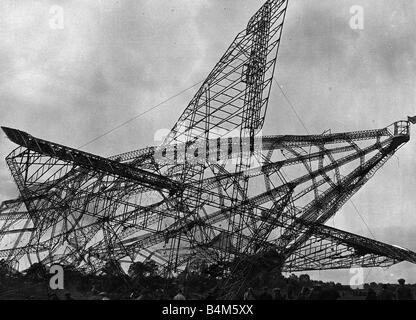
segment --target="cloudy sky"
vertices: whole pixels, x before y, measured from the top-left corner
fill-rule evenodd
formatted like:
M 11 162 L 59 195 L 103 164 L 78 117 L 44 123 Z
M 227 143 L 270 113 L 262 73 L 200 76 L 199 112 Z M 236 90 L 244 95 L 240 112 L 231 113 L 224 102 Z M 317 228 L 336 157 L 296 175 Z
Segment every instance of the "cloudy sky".
M 245 27 L 247 20 L 262 5 L 263 0 L 53 0 L 24 1 L 2 0 L 0 6 L 0 124 L 24 130 L 36 136 L 74 147 L 78 147 L 183 90 L 204 79 L 238 32 Z M 291 0 L 289 6 L 277 68 L 277 78 L 310 133 L 321 133 L 330 128 L 334 131 L 351 131 L 384 127 L 409 115 L 416 115 L 416 61 L 416 3 L 412 0 Z M 354 203 L 370 228 L 368 229 L 349 202 L 329 224 L 333 226 L 390 243 L 416 250 L 416 144 L 411 140 L 354 198 Z M 155 131 L 164 128 L 171 128 L 194 93 L 194 88 L 85 147 L 84 150 L 107 156 L 153 144 Z M 266 134 L 306 134 L 305 129 L 279 91 L 274 88 L 264 130 Z M 399 276 L 416 283 L 416 266 L 403 263 L 386 270 L 372 269 L 365 272 L 366 281 L 396 281 Z M 4 162 L 0 162 L 0 201 L 16 196 L 16 190 Z M 353 30 L 350 26 L 350 8 L 356 4 L 364 8 L 364 30 Z M 349 283 L 351 275 L 347 271 L 317 272 L 312 276 Z M 0 140 L 0 155 L 2 159 L 15 147 L 2 134 Z

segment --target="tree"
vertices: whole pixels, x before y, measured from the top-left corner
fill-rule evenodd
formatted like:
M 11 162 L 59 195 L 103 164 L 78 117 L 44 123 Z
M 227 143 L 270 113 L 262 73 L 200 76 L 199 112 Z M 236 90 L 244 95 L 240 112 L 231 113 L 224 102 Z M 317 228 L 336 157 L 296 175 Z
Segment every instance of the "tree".
M 305 283 L 309 283 L 310 281 L 310 276 L 307 274 L 303 274 L 299 276 L 299 278 L 300 282 Z
M 46 266 L 41 263 L 34 263 L 26 270 L 25 274 L 25 278 L 34 281 L 43 281 L 47 279 L 48 277 L 48 273 L 46 267 Z
M 140 262 L 135 262 L 131 264 L 128 270 L 128 275 L 134 280 L 142 280 L 146 278 L 158 276 L 158 268 L 156 263 L 152 260 L 146 260 L 148 261 Z

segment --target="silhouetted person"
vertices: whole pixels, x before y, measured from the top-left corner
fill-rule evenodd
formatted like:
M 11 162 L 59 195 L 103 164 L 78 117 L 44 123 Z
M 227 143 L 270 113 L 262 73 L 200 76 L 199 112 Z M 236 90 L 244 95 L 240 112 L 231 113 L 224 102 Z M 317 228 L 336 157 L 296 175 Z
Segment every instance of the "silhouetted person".
M 174 300 L 186 300 L 185 296 L 183 294 L 182 290 L 180 289 L 173 299 Z
M 321 300 L 337 300 L 341 297 L 340 296 L 339 292 L 338 292 L 333 284 L 330 284 L 332 285 L 328 288 L 324 289 L 321 295 Z
M 303 287 L 300 292 L 298 298 L 298 300 L 309 300 L 310 298 L 311 291 L 310 290 L 308 287 Z
M 317 285 L 315 285 L 312 289 L 312 291 L 310 295 L 310 300 L 321 300 L 322 296 L 322 290 L 321 286 Z
M 254 294 L 253 295 L 253 290 L 252 288 L 248 288 L 246 292 L 244 294 L 243 299 L 246 300 L 256 300 Z
M 274 296 L 273 297 L 274 300 L 284 300 L 284 298 L 281 292 L 281 289 L 279 288 L 274 288 L 273 291 Z
M 56 293 L 52 293 L 50 294 L 49 295 L 49 300 L 60 300 Z
M 215 300 L 217 299 L 219 295 L 219 291 L 218 288 L 213 289 L 215 290 L 210 290 L 208 293 L 208 294 L 205 299 L 206 300 Z
M 72 296 L 71 297 L 71 293 L 67 292 L 66 294 L 65 292 L 65 300 L 74 300 Z
M 141 290 L 139 290 L 139 291 L 136 298 L 134 299 L 137 300 L 148 300 L 147 297 L 146 292 Z
M 399 284 L 399 288 L 397 290 L 396 294 L 397 300 L 413 300 L 413 296 L 411 291 L 410 288 L 406 287 L 405 285 L 405 281 L 404 279 L 400 279 L 398 280 Z
M 295 297 L 294 293 L 295 289 L 293 284 L 289 283 L 288 287 L 287 288 L 287 299 L 289 300 L 293 300 Z
M 269 293 L 269 289 L 266 287 L 264 287 L 262 292 L 259 297 L 259 300 L 273 300 L 273 298 L 271 294 Z
M 377 296 L 375 291 L 371 288 L 370 288 L 367 293 L 367 295 L 365 300 L 377 300 Z
M 101 292 L 100 294 L 99 292 L 100 299 L 103 300 L 110 300 L 110 299 L 107 294 L 106 292 Z
M 96 288 L 96 286 L 97 285 L 93 284 L 91 290 L 90 290 L 92 294 L 99 294 L 99 292 Z
M 394 296 L 392 292 L 386 284 L 383 284 L 382 289 L 382 290 L 379 296 L 379 300 L 394 300 Z

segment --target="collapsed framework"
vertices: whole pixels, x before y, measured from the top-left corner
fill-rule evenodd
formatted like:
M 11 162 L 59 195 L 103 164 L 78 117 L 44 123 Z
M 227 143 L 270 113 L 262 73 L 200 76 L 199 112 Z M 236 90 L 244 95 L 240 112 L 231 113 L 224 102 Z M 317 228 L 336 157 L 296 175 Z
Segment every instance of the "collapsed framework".
M 257 261 L 257 266 L 287 272 L 348 268 L 354 266 L 370 267 L 391 265 L 403 261 L 416 262 L 416 254 L 409 250 L 386 244 L 324 225 L 410 138 L 410 124 L 406 121 L 400 121 L 382 129 L 332 134 L 263 136 L 259 135 L 264 123 L 288 2 L 284 0 L 268 0 L 252 18 L 244 30 L 240 32 L 204 82 L 161 145 L 105 158 L 34 137 L 19 130 L 3 128 L 8 138 L 19 146 L 5 159 L 19 191 L 19 198 L 1 203 L 0 212 L 0 258 L 17 268 L 24 269 L 36 262 L 70 265 L 89 272 L 99 272 L 110 260 L 126 264 L 151 259 L 168 273 L 209 265 L 219 265 L 223 271 L 247 276 L 247 268 Z

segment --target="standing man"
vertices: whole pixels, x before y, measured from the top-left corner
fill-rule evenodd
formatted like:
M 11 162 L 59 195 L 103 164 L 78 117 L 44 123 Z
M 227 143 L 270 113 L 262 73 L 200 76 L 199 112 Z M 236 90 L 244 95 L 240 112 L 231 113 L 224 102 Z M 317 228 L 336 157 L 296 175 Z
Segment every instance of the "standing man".
M 411 291 L 410 288 L 405 286 L 405 281 L 404 279 L 400 279 L 398 280 L 399 284 L 399 288 L 397 290 L 396 294 L 397 300 L 413 300 L 413 296 Z
M 253 289 L 252 288 L 248 288 L 246 292 L 244 294 L 244 300 L 255 300 L 255 297 L 253 293 Z
M 179 289 L 177 295 L 174 295 L 176 296 L 172 299 L 175 300 L 186 300 L 185 296 L 183 294 L 181 289 Z

